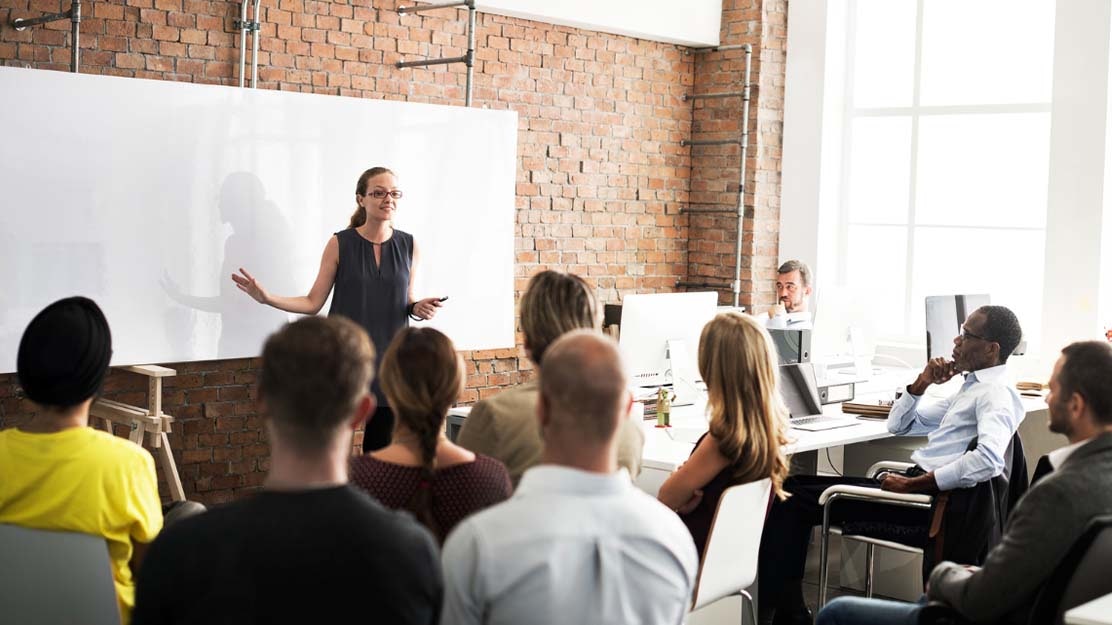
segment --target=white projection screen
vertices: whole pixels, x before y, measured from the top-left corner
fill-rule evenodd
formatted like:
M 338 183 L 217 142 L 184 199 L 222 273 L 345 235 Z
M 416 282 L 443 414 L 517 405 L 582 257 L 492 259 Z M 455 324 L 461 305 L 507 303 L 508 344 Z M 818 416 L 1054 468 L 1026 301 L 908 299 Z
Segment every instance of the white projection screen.
M 459 350 L 503 348 L 514 345 L 513 264 L 517 117 L 515 112 L 222 87 L 0 67 L 0 97 L 4 120 L 0 160 L 0 372 L 15 371 L 19 336 L 34 314 L 51 301 L 76 294 L 91 297 L 103 307 L 113 331 L 114 365 L 167 363 L 257 356 L 266 336 L 293 316 L 258 304 L 236 289 L 229 276 L 238 267 L 248 268 L 272 294 L 306 294 L 317 273 L 323 248 L 331 234 L 348 226 L 358 174 L 374 165 L 393 168 L 405 193 L 394 225 L 414 235 L 422 257 L 417 272 L 417 296 L 449 296 L 437 318 L 428 324 L 449 334 Z

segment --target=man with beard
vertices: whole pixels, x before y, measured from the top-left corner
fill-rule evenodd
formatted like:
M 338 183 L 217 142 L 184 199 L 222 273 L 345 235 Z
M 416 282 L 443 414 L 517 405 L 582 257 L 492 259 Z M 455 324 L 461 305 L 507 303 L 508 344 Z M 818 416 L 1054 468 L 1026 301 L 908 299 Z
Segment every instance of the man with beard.
M 1003 540 L 988 556 L 982 568 L 967 567 L 943 561 L 932 572 L 927 590 L 929 599 L 945 602 L 971 622 L 1027 623 L 1038 589 L 1045 583 L 1093 518 L 1112 513 L 1112 384 L 1112 346 L 1099 340 L 1067 345 L 1054 368 L 1047 397 L 1050 431 L 1066 435 L 1071 444 L 1048 454 L 1053 470 L 1024 496 L 1010 516 Z M 834 600 L 819 613 L 818 625 L 886 623 L 918 623 L 920 604 L 844 597 Z

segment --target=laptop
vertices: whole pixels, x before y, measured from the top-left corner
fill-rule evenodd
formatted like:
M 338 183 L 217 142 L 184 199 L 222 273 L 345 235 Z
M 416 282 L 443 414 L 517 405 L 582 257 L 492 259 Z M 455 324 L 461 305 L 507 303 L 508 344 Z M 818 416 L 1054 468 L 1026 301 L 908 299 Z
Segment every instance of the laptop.
M 789 426 L 794 429 L 808 431 L 817 431 L 854 426 L 859 424 L 856 418 L 827 416 L 823 415 L 813 365 L 809 362 L 780 364 L 781 393 L 790 413 Z

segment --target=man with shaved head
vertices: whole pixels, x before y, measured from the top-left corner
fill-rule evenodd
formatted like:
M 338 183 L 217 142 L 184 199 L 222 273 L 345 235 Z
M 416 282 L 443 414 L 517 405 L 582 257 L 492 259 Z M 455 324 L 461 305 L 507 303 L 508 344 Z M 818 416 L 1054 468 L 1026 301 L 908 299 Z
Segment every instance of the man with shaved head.
M 448 537 L 443 553 L 446 595 L 441 623 L 535 624 L 582 622 L 633 623 L 681 623 L 689 605 L 697 564 L 694 544 L 684 525 L 672 511 L 632 485 L 628 472 L 617 470 L 617 432 L 629 415 L 631 399 L 616 343 L 598 332 L 580 329 L 564 335 L 547 348 L 540 376 L 537 416 L 544 449 L 540 464 L 526 471 L 512 499 L 468 518 Z

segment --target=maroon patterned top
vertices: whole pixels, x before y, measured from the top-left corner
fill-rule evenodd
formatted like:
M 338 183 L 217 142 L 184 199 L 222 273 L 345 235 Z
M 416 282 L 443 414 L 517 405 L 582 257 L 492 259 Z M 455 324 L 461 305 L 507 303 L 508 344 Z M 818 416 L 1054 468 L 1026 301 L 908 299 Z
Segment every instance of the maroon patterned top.
M 509 498 L 512 488 L 508 472 L 502 463 L 488 456 L 477 454 L 475 460 L 436 470 L 431 486 L 432 490 L 433 513 L 441 531 L 445 537 L 462 520 L 471 514 Z M 351 482 L 368 493 L 387 507 L 401 510 L 411 499 L 421 480 L 422 468 L 380 461 L 368 454 L 351 459 Z

